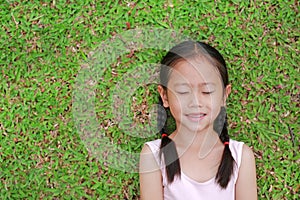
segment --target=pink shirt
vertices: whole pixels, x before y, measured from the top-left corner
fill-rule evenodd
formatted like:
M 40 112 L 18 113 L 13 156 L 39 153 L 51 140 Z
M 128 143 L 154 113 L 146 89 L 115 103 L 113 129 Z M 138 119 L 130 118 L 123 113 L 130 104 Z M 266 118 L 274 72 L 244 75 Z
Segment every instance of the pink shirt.
M 159 156 L 160 139 L 159 139 L 145 143 L 150 147 L 150 148 L 161 169 L 162 173 L 164 192 L 164 200 L 216 200 L 220 199 L 225 200 L 235 200 L 235 186 L 241 161 L 243 142 L 239 142 L 234 140 L 230 140 L 229 146 L 233 157 L 236 162 L 237 166 L 234 170 L 233 175 L 226 189 L 221 189 L 219 185 L 215 181 L 215 177 L 205 182 L 198 182 L 189 177 L 182 172 L 181 173 L 181 178 L 175 178 L 174 182 L 170 184 L 167 183 L 167 181 L 163 159 L 161 162 Z

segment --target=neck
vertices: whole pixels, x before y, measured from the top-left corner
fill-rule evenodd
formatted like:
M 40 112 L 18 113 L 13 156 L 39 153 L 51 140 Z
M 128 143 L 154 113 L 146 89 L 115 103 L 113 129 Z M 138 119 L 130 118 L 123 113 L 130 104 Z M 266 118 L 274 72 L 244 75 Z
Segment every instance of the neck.
M 183 128 L 179 128 L 172 134 L 172 138 L 176 144 L 178 151 L 179 154 L 183 154 L 185 151 L 190 150 L 194 150 L 198 152 L 199 152 L 199 158 L 204 158 L 213 149 L 216 144 L 220 143 L 219 137 L 215 131 L 214 131 L 212 126 L 198 132 L 194 132 Z

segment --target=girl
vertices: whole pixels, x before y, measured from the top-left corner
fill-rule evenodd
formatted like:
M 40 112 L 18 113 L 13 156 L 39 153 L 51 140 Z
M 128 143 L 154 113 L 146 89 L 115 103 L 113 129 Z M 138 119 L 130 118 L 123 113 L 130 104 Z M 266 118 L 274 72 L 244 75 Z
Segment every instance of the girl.
M 218 51 L 205 43 L 189 41 L 185 41 L 174 47 L 166 54 L 161 63 L 159 92 L 160 96 L 160 103 L 169 110 L 175 121 L 176 125 L 175 131 L 168 136 L 163 127 L 161 133 L 161 139 L 147 142 L 142 150 L 140 158 L 140 191 L 142 200 L 158 200 L 163 199 L 167 200 L 186 199 L 191 200 L 195 199 L 199 200 L 206 199 L 250 200 L 257 199 L 256 176 L 255 161 L 252 150 L 246 144 L 229 139 L 227 128 L 227 120 L 225 107 L 227 98 L 231 91 L 225 61 Z M 163 113 L 158 116 L 158 125 L 165 122 Z

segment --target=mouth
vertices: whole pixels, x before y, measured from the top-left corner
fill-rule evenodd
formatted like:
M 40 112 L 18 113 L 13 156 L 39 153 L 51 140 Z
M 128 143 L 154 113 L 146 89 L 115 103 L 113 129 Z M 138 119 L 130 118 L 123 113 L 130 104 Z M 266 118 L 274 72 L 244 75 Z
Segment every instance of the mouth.
M 186 115 L 188 119 L 192 121 L 196 121 L 196 122 L 201 120 L 207 115 L 204 113 L 190 113 L 192 114 L 188 114 Z

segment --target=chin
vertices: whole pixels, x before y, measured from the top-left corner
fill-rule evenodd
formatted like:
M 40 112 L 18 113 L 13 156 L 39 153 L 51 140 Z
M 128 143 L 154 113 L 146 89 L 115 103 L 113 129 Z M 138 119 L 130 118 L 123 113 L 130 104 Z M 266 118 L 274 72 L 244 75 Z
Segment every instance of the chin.
M 197 132 L 200 132 L 206 131 L 210 130 L 210 126 L 207 124 L 193 124 L 185 126 L 191 131 L 199 133 Z

